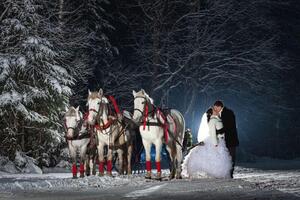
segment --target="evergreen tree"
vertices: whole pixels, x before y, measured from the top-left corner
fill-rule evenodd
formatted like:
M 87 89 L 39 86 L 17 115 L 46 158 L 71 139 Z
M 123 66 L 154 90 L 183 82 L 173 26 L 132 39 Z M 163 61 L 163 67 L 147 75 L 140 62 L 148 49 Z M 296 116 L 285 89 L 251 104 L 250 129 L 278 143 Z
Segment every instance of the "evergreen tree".
M 0 34 L 1 39 L 0 48 L 0 113 L 1 119 L 0 142 L 1 150 L 0 154 L 4 155 L 8 155 L 13 158 L 16 150 L 19 149 L 26 152 L 31 152 L 31 156 L 37 157 L 52 150 L 50 147 L 60 144 L 61 134 L 61 119 L 60 114 L 62 110 L 68 102 L 68 98 L 71 94 L 70 86 L 73 85 L 74 81 L 67 71 L 60 63 L 62 52 L 53 43 L 47 31 L 50 24 L 49 19 L 42 15 L 43 8 L 39 1 L 35 0 L 5 0 L 0 3 L 1 14 L 0 23 Z

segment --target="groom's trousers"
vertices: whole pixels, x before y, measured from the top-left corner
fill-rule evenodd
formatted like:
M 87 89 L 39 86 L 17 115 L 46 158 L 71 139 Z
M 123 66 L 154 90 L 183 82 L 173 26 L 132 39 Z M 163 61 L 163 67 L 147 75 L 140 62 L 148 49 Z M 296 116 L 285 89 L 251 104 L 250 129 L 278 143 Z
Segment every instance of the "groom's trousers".
M 232 165 L 231 174 L 231 178 L 233 178 L 233 174 L 235 165 L 236 157 L 236 147 L 234 146 L 232 147 L 228 147 L 229 152 L 232 158 Z

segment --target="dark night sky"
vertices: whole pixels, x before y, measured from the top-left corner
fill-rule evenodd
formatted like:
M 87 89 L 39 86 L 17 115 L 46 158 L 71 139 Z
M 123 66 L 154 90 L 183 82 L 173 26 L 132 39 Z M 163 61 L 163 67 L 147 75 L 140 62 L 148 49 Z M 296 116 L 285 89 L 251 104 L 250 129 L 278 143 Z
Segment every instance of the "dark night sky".
M 256 105 L 244 103 L 243 99 L 251 98 L 251 94 L 241 94 L 231 93 L 230 90 L 210 96 L 199 96 L 199 106 L 193 110 L 197 111 L 194 116 L 198 122 L 202 114 L 211 103 L 216 99 L 222 99 L 228 107 L 232 108 L 236 113 L 238 124 L 238 129 L 240 137 L 242 149 L 244 149 L 261 156 L 269 156 L 289 158 L 300 157 L 300 148 L 298 145 L 300 142 L 300 120 L 298 114 L 300 110 L 300 104 L 298 103 L 300 99 L 300 87 L 298 82 L 300 78 L 299 58 L 300 48 L 300 6 L 298 1 L 294 0 L 289 0 L 282 4 L 271 6 L 271 12 L 268 17 L 275 22 L 280 31 L 279 36 L 279 42 L 275 50 L 286 58 L 283 64 L 291 67 L 292 69 L 283 73 L 280 80 L 287 85 L 285 91 L 280 94 L 282 103 L 286 108 L 279 112 L 271 109 L 263 105 L 272 104 L 271 97 L 262 96 Z M 131 34 L 126 24 L 122 22 L 122 17 L 118 15 L 118 1 L 113 1 L 106 9 L 113 17 L 112 25 L 117 29 L 109 34 L 110 40 L 119 50 L 120 54 L 115 58 L 120 60 L 125 64 L 130 64 L 133 49 L 125 45 L 127 37 Z M 195 136 L 199 125 L 198 123 L 190 124 L 187 118 L 187 125 L 193 129 Z M 276 123 L 279 118 L 281 126 L 276 129 Z M 171 106 L 176 106 L 176 102 L 171 102 Z M 261 105 L 259 102 L 263 102 Z M 236 98 L 238 96 L 241 98 Z

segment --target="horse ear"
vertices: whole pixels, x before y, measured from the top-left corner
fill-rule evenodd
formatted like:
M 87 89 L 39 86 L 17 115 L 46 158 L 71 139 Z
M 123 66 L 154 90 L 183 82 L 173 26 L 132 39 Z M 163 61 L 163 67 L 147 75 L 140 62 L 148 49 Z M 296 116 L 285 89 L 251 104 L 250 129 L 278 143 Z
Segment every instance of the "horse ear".
M 69 109 L 66 105 L 65 108 L 66 113 Z
M 90 97 L 91 93 L 90 89 L 88 89 L 88 90 L 88 94 Z
M 99 90 L 99 94 L 102 96 L 103 95 L 103 91 L 101 87 Z
M 144 89 L 141 89 L 143 95 L 144 94 L 146 93 Z
M 134 90 L 132 91 L 134 98 L 136 95 L 136 91 Z
M 77 106 L 76 110 L 79 111 L 79 106 Z

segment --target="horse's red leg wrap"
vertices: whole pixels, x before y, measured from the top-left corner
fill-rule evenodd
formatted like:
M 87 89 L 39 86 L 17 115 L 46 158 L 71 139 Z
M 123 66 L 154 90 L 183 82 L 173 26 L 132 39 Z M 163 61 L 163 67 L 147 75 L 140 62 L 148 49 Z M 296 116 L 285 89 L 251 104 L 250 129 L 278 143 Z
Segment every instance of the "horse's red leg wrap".
M 156 162 L 156 164 L 157 172 L 161 172 L 161 162 L 159 161 L 160 162 Z
M 72 172 L 73 176 L 77 176 L 77 168 L 76 164 L 73 164 L 72 167 Z
M 107 162 L 107 171 L 110 172 L 112 171 L 112 162 L 113 161 L 109 160 Z
M 151 161 L 146 161 L 146 171 L 151 171 Z
M 80 170 L 79 170 L 81 175 L 85 174 L 84 173 L 84 164 L 82 163 L 80 163 Z
M 104 162 L 102 161 L 100 162 L 99 163 L 99 171 L 100 173 L 104 173 Z

